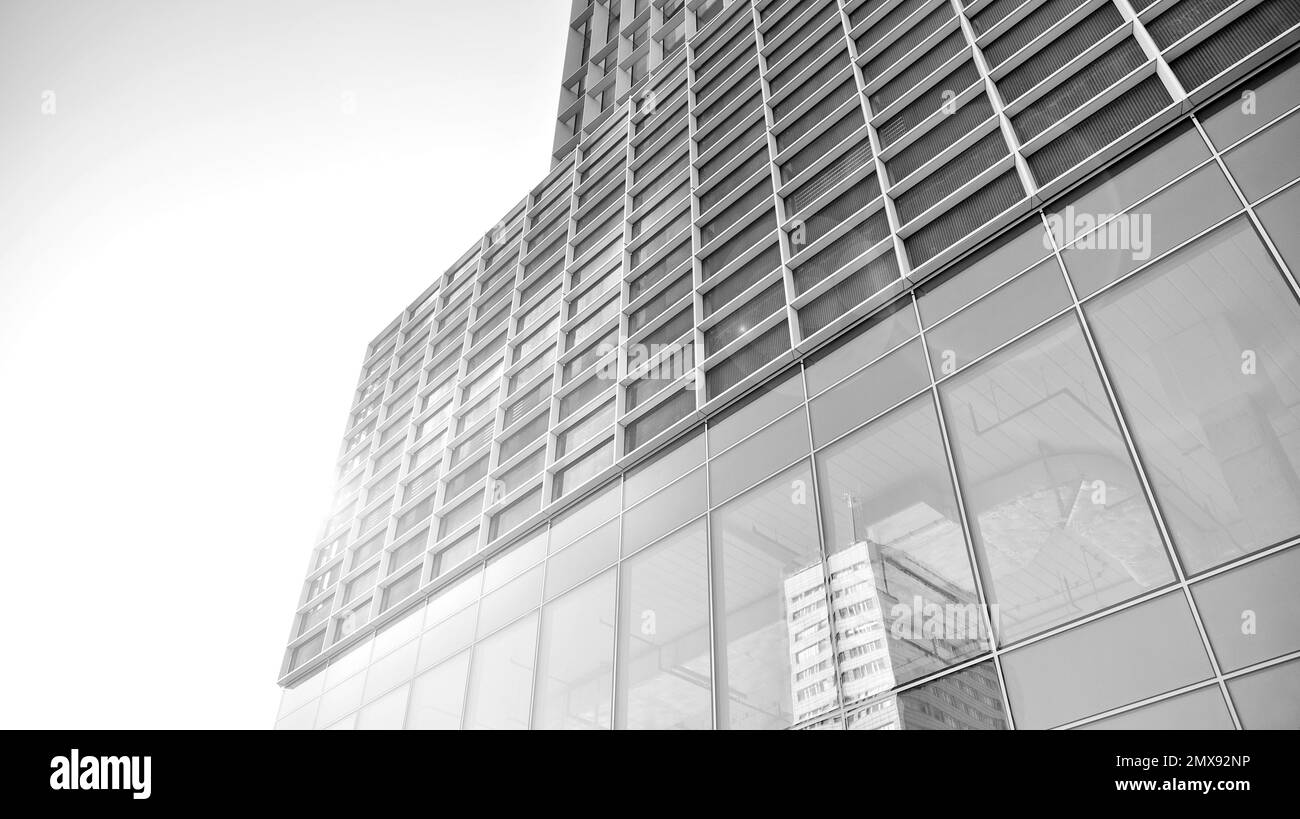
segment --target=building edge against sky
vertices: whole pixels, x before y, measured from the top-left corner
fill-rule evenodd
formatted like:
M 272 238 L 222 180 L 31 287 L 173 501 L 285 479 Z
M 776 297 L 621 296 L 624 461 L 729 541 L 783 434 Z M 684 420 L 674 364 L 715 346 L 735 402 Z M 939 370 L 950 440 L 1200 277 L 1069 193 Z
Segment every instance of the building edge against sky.
M 1300 10 L 1287 2 L 840 2 L 655 2 L 575 3 L 557 130 L 556 165 L 537 187 L 370 345 L 340 460 L 339 502 L 313 554 L 281 671 L 281 727 L 1053 727 L 1080 723 L 1259 727 L 1296 719 L 1300 618 L 1284 590 L 1300 576 L 1300 339 L 1295 246 Z M 1244 639 L 1243 610 L 1269 624 Z

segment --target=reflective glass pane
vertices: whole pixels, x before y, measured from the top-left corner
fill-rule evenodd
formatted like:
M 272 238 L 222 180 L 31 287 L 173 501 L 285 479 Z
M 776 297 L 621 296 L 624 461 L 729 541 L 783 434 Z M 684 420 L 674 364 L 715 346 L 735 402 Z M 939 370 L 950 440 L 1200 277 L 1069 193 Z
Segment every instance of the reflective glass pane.
M 879 693 L 956 663 L 989 647 L 932 397 L 924 394 L 818 455 L 817 468 L 834 604 L 835 639 L 843 696 L 846 702 Z
M 1230 93 L 1198 115 L 1211 141 L 1222 150 L 1271 120 L 1300 104 L 1300 61 L 1294 55 L 1259 75 L 1250 78 L 1244 86 Z
M 1227 673 L 1300 649 L 1300 596 L 1295 591 L 1300 582 L 1300 547 L 1289 549 L 1192 586 L 1193 597 L 1221 669 Z
M 546 564 L 545 595 L 549 599 L 582 581 L 593 576 L 598 571 L 615 563 L 619 554 L 619 520 L 613 520 L 551 556 Z
M 726 499 L 779 469 L 787 466 L 800 457 L 808 455 L 811 449 L 806 412 L 801 407 L 721 455 L 714 455 L 709 464 L 710 499 L 715 504 Z
M 1274 196 L 1256 207 L 1256 212 L 1271 241 L 1292 271 L 1300 270 L 1300 230 L 1297 230 L 1297 213 L 1300 213 L 1300 183 Z
M 1003 655 L 1002 666 L 1016 728 L 1037 729 L 1054 727 L 1203 680 L 1213 673 L 1184 595 L 1177 591 Z
M 848 717 L 849 730 L 1005 730 L 1009 728 L 996 671 L 993 662 L 985 662 L 895 695 L 883 697 L 865 706 Z
M 405 685 L 400 688 L 375 701 L 360 711 L 357 717 L 356 730 L 400 730 L 403 725 L 410 686 Z
M 802 379 L 798 371 L 771 386 L 766 385 L 745 400 L 743 405 L 727 413 L 722 419 L 710 422 L 708 426 L 708 445 L 710 454 L 714 456 L 800 404 L 804 398 Z
M 622 554 L 627 555 L 693 518 L 704 513 L 707 505 L 706 470 L 701 468 L 624 513 L 622 520 L 623 528 Z
M 477 614 L 477 608 L 469 607 L 427 630 L 420 640 L 418 670 L 423 670 L 442 661 L 454 653 L 470 645 L 474 638 Z
M 706 533 L 702 520 L 623 562 L 619 599 L 618 671 L 615 727 L 643 729 L 711 728 L 711 692 Z
M 470 662 L 470 652 L 463 652 L 452 659 L 426 672 L 414 680 L 411 686 L 409 710 L 405 727 L 411 730 L 455 730 L 460 728 L 465 697 L 465 684 Z
M 618 516 L 620 505 L 620 482 L 616 482 L 592 496 L 583 500 L 573 509 L 567 512 L 555 521 L 551 528 L 549 550 L 553 553 L 559 550 L 604 522 Z
M 809 405 L 814 443 L 820 446 L 929 386 L 930 378 L 921 341 L 919 339 L 906 344 L 812 400 Z
M 1080 729 L 1089 730 L 1233 730 L 1234 726 L 1219 687 L 1213 685 L 1085 725 Z
M 1103 169 L 1077 192 L 1071 194 L 1054 209 L 1054 216 L 1063 217 L 1069 209 L 1076 214 L 1115 214 L 1123 211 L 1136 202 L 1210 157 L 1210 151 L 1193 125 L 1185 124 L 1177 127 L 1130 157 Z
M 551 602 L 543 608 L 536 688 L 532 724 L 537 729 L 606 729 L 610 727 L 614 637 L 615 577 L 613 571 L 608 573 Z
M 532 608 L 540 605 L 543 580 L 544 566 L 537 566 L 515 580 L 508 583 L 500 589 L 484 596 L 481 601 L 477 632 L 480 637 L 489 633 Z
M 1274 124 L 1224 155 L 1224 162 L 1248 200 L 1253 202 L 1300 176 L 1300 152 L 1295 149 L 1300 143 L 1300 115 L 1292 114 L 1280 122 Z
M 538 617 L 533 614 L 477 644 L 473 652 L 468 699 L 463 727 L 467 729 L 505 729 L 520 730 L 528 728 Z
M 1076 211 L 1063 214 L 1053 228 L 1060 241 L 1078 240 L 1062 252 L 1062 258 L 1081 299 L 1132 270 L 1240 209 L 1240 203 L 1217 164 L 1208 164 L 1125 214 L 1110 220 L 1096 230 L 1091 229 L 1104 214 L 1092 214 Z
M 1228 690 L 1244 729 L 1300 729 L 1300 660 L 1294 660 L 1228 681 Z
M 1051 244 L 1040 217 L 1036 213 L 1028 222 L 954 269 L 921 286 L 917 292 L 923 296 L 917 301 L 922 319 L 928 327 L 1051 254 Z
M 1300 307 L 1246 219 L 1238 219 L 1085 305 L 1085 312 L 1173 540 L 1188 571 L 1194 573 L 1300 533 L 1300 321 Z
M 805 370 L 809 395 L 816 395 L 918 333 L 918 326 L 915 313 L 909 301 L 905 299 L 876 315 L 847 340 L 839 343 L 830 350 L 817 355 Z
M 630 506 L 697 466 L 703 464 L 705 459 L 704 444 L 704 433 L 698 432 L 684 441 L 673 445 L 669 451 L 656 457 L 628 473 L 624 486 L 624 505 Z
M 503 585 L 509 580 L 517 576 L 525 569 L 536 565 L 544 558 L 547 548 L 547 531 L 543 529 L 530 535 L 527 539 L 508 548 L 504 552 L 488 561 L 484 571 L 483 590 L 485 594 Z
M 360 707 L 364 690 L 365 672 L 356 675 L 323 694 L 320 700 L 316 718 L 316 728 L 325 728 Z
M 418 642 L 413 641 L 372 663 L 366 675 L 365 701 L 369 701 L 390 690 L 398 684 L 409 680 L 414 673 L 418 649 Z
M 1072 300 L 1056 259 L 1049 259 L 998 290 L 926 332 L 928 350 L 936 379 L 948 375 L 1051 316 L 1070 306 Z
M 714 593 L 718 690 L 723 692 L 717 726 L 735 728 L 780 728 L 810 718 L 836 704 L 835 668 L 831 657 L 825 580 L 819 541 L 811 469 L 806 462 L 767 481 L 713 512 L 711 517 L 714 560 Z
M 1171 581 L 1174 576 L 1076 318 L 1066 315 L 939 386 L 960 480 L 990 603 L 995 604 L 995 626 L 1004 641 L 1024 637 L 1126 599 Z

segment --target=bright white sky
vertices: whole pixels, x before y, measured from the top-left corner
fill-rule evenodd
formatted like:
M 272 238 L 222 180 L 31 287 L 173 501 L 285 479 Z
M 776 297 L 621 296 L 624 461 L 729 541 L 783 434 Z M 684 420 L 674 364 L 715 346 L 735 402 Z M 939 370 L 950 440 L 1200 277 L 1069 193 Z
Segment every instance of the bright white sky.
M 271 728 L 280 696 L 274 683 L 306 561 L 333 491 L 332 470 L 365 344 L 533 186 L 548 168 L 569 0 L 3 0 L 0 5 L 0 425 L 5 436 L 0 498 L 8 627 L 3 635 L 2 728 Z M 55 114 L 42 113 L 52 90 Z

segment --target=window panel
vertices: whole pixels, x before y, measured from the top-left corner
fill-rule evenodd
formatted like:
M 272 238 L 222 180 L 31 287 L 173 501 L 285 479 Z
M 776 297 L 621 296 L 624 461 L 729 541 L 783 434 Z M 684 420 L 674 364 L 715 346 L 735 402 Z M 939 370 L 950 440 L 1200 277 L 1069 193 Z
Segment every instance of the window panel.
M 1300 368 L 1300 307 L 1247 220 L 1238 218 L 1085 305 L 1087 317 L 1175 545 L 1187 570 L 1192 574 L 1300 533 Z
M 724 500 L 777 470 L 787 466 L 800 457 L 808 454 L 811 448 L 806 412 L 801 407 L 726 452 L 711 459 L 709 469 L 711 499 L 716 503 Z
M 671 485 L 644 502 L 627 510 L 623 516 L 623 529 L 622 554 L 627 556 L 637 549 L 706 511 L 705 469 L 701 468 Z
M 1080 298 L 1084 298 L 1156 256 L 1240 209 L 1240 204 L 1222 173 L 1215 164 L 1204 167 L 1138 206 L 1130 213 L 1111 220 L 1095 231 L 1088 232 L 1077 216 L 1073 226 L 1066 220 L 1055 219 L 1052 228 L 1058 239 L 1080 237 L 1074 245 L 1063 249 L 1062 257 Z
M 943 322 L 927 332 L 928 349 L 936 378 L 952 373 L 1017 335 L 1071 305 L 1071 298 L 1056 260 L 1052 257 L 992 294 Z
M 622 729 L 706 729 L 711 727 L 711 674 L 705 526 L 703 520 L 631 558 L 621 564 L 615 727 Z
M 1012 711 L 1018 729 L 1040 729 L 1054 727 L 1206 679 L 1213 673 L 1183 594 L 1175 592 L 1002 655 L 1002 666 Z
M 424 673 L 411 684 L 409 708 L 405 726 L 409 730 L 455 730 L 459 728 L 462 720 L 466 680 L 469 668 L 470 652 L 464 652 L 454 658 Z
M 957 663 L 989 648 L 933 400 L 929 394 L 920 396 L 818 455 L 817 468 L 833 601 L 834 636 L 845 702 L 870 696 Z
M 1197 690 L 1082 726 L 1080 730 L 1234 730 L 1234 725 L 1219 688 L 1215 685 Z
M 824 393 L 812 401 L 809 408 L 815 445 L 820 446 L 930 385 L 930 381 L 921 342 L 914 340 L 897 349 Z
M 1174 577 L 1132 464 L 1129 459 L 1076 319 L 1066 315 L 939 386 L 954 455 L 990 602 L 999 605 L 1000 634 L 1003 641 L 1024 637 L 1143 593 L 1170 581 Z
M 749 491 L 714 512 L 711 517 L 714 564 L 714 594 L 718 690 L 727 693 L 719 702 L 718 727 L 758 729 L 781 728 L 814 716 L 837 704 L 834 667 L 831 663 L 826 591 L 810 466 L 805 462 Z
M 522 730 L 528 727 L 538 619 L 534 613 L 476 645 L 473 653 L 466 710 L 462 727 L 472 730 Z
M 614 638 L 615 574 L 608 572 L 600 577 L 548 604 L 543 608 L 532 721 L 533 729 L 605 729 L 610 728 Z
M 1300 659 L 1275 666 L 1229 681 L 1228 688 L 1243 727 L 1248 730 L 1259 729 L 1300 729 Z
M 1271 126 L 1224 155 L 1224 162 L 1249 201 L 1253 202 L 1300 176 L 1300 152 L 1296 152 L 1296 145 L 1300 143 L 1300 115 L 1292 114 L 1282 121 Z

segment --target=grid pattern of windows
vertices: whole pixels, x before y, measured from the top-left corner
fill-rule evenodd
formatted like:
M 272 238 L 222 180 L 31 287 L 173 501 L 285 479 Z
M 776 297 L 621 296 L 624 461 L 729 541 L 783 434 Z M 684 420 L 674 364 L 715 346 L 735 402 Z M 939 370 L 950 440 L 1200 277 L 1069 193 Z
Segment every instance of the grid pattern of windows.
M 1085 595 L 1070 579 L 1079 549 L 1111 573 L 1088 576 L 1093 611 L 1125 612 L 1160 588 L 1197 588 L 1196 576 L 1293 541 L 1300 528 L 1284 499 L 1298 496 L 1293 383 L 1269 382 L 1266 395 L 1215 382 L 1206 394 L 1240 396 L 1231 407 L 1179 391 L 1175 413 L 1152 402 L 1153 385 L 1207 377 L 1182 361 L 1237 347 L 1259 375 L 1295 370 L 1295 314 L 1213 321 L 1174 316 L 1160 326 L 1189 328 L 1164 341 L 1133 332 L 1133 315 L 1160 311 L 1164 294 L 1214 286 L 1203 267 L 1236 253 L 1241 266 L 1273 276 L 1250 294 L 1279 309 L 1294 307 L 1294 151 L 1293 57 L 1251 82 L 1252 97 L 1215 96 L 1299 38 L 1287 3 L 1222 4 L 1234 18 L 1210 32 L 1185 4 L 1054 3 L 1051 15 L 987 2 L 972 15 L 955 2 L 578 2 L 574 32 L 584 31 L 584 122 L 547 178 L 370 345 L 340 457 L 337 504 L 313 554 L 281 675 L 297 684 L 509 544 L 587 498 L 590 488 L 629 471 L 702 422 L 708 427 L 711 472 L 753 475 L 742 452 L 713 446 L 718 430 L 777 401 L 771 388 L 736 411 L 736 401 L 798 361 L 809 449 L 788 459 L 814 462 L 812 534 L 789 534 L 792 554 L 811 543 L 807 566 L 779 568 L 784 603 L 826 598 L 788 623 L 791 658 L 750 659 L 745 652 L 770 649 L 770 635 L 699 658 L 690 668 L 714 694 L 681 724 L 778 726 L 832 720 L 852 728 L 876 719 L 962 719 L 928 696 L 1001 662 L 998 713 L 965 711 L 976 723 L 1067 724 L 1131 704 L 1040 718 L 1007 669 Z M 912 552 L 877 556 L 890 537 L 866 512 L 850 514 L 870 559 L 840 554 L 822 459 L 871 412 L 894 411 L 927 395 L 938 428 L 925 431 L 953 466 L 957 505 L 927 496 L 895 527 L 947 527 L 946 549 L 961 541 L 984 573 L 935 577 L 933 589 L 1002 610 L 994 633 L 929 654 L 873 648 L 868 599 L 838 607 L 834 576 L 870 580 Z M 1078 484 L 1028 487 L 1014 501 L 1056 535 L 1031 555 L 1014 552 L 1028 537 L 985 486 L 993 435 L 1001 458 L 1018 445 L 1057 462 L 1022 471 L 1077 476 Z M 918 320 L 864 369 L 817 388 L 836 338 L 868 321 L 862 340 L 903 325 Z M 699 540 L 722 566 L 706 599 L 779 592 L 727 587 L 726 560 L 763 561 L 717 522 L 727 497 L 712 495 Z M 1037 406 L 1020 381 L 1088 415 L 1062 428 L 1049 449 L 1017 438 Z M 722 701 L 727 664 L 746 669 L 757 663 L 782 679 L 753 681 L 767 702 L 754 710 Z M 593 716 L 602 725 L 637 726 L 638 681 Z M 1210 651 L 1207 684 L 1226 697 L 1239 682 Z M 547 634 L 547 603 L 531 610 L 533 634 Z M 998 252 L 1016 263 L 992 273 L 979 259 Z M 1092 182 L 1093 171 L 1139 145 L 1144 146 Z M 1233 303 L 1228 294 L 1208 293 L 1198 309 Z M 1191 274 L 1153 272 L 1175 257 Z M 1257 424 L 1231 433 L 1217 417 Z M 1021 574 L 1042 557 L 1043 577 Z M 1053 599 L 1043 576 L 1065 585 Z M 957 557 L 930 568 L 955 572 Z M 908 423 L 930 424 L 919 408 Z M 1274 335 L 1245 338 L 1258 325 Z

